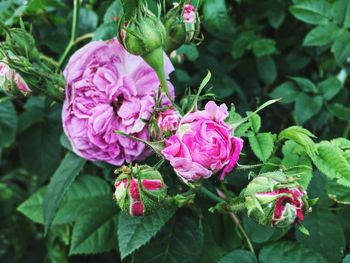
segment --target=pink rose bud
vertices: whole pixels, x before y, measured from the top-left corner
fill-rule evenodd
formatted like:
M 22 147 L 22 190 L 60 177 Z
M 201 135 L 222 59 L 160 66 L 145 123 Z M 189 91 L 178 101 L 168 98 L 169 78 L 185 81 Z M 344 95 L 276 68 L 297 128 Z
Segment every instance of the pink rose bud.
M 186 4 L 184 7 L 184 16 L 183 14 L 184 22 L 187 23 L 192 23 L 196 22 L 196 10 L 193 5 L 190 4 Z
M 166 187 L 159 172 L 148 166 L 144 165 L 145 166 L 136 167 L 129 169 L 123 166 L 123 172 L 118 177 L 115 183 L 115 190 L 114 197 L 117 203 L 122 210 L 128 213 L 132 216 L 142 216 L 150 213 L 161 206 L 161 203 L 164 199 L 166 195 Z
M 180 53 L 176 50 L 173 51 L 169 54 L 171 55 L 169 55 L 172 62 L 172 63 L 177 64 L 182 64 L 185 60 L 184 54 L 182 53 Z
M 109 41 L 93 41 L 76 52 L 70 59 L 64 71 L 64 75 L 66 82 L 66 96 L 63 107 L 62 117 L 64 130 L 72 145 L 74 152 L 85 159 L 93 161 L 102 161 L 116 165 L 146 158 L 152 153 L 144 144 L 114 133 L 117 130 L 144 140 L 149 140 L 150 136 L 147 123 L 153 113 L 155 104 L 155 97 L 158 92 L 159 81 L 156 72 L 139 57 L 129 53 L 114 39 Z M 169 59 L 165 55 L 164 60 L 164 69 L 167 77 L 174 69 Z M 170 102 L 163 93 L 161 107 L 169 106 Z M 174 88 L 169 84 L 171 94 L 174 94 Z
M 179 177 L 186 182 L 189 181 L 197 181 L 201 179 L 206 179 L 210 177 L 215 173 L 220 173 L 220 179 L 223 180 L 226 175 L 232 171 L 238 160 L 243 146 L 243 140 L 232 135 L 233 129 L 223 121 L 229 116 L 226 105 L 217 106 L 212 100 L 206 104 L 204 111 L 198 111 L 186 114 L 182 119 L 176 133 L 168 139 L 165 140 L 166 148 L 161 152 L 170 163 Z
M 12 69 L 4 62 L 0 62 L 0 88 L 2 88 L 7 92 L 11 94 L 15 94 L 19 92 L 24 95 L 28 95 L 31 91 L 29 87 L 22 77 L 16 71 Z
M 284 228 L 304 220 L 304 213 L 308 211 L 308 205 L 306 192 L 302 191 L 296 182 L 291 181 L 281 172 L 273 172 L 260 175 L 251 181 L 243 192 L 245 197 L 247 210 L 248 210 L 248 215 L 256 219 L 259 223 L 264 225 L 280 227 Z
M 167 13 L 163 21 L 166 30 L 167 36 L 165 45 L 167 53 L 177 49 L 183 44 L 187 43 L 191 43 L 198 36 L 200 29 L 200 21 L 198 13 L 192 5 L 188 4 L 178 3 L 174 3 L 174 7 Z
M 173 108 L 169 108 L 169 109 L 159 113 L 157 118 L 157 122 L 160 132 L 165 136 L 173 134 L 178 128 L 181 119 L 181 115 L 180 114 L 177 110 Z

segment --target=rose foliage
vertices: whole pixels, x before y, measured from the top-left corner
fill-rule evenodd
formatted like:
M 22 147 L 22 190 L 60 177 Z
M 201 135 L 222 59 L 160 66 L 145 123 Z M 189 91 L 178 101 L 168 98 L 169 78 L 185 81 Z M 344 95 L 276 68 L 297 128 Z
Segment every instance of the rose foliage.
M 111 0 L 67 1 L 51 0 L 31 1 L 3 0 L 0 4 L 0 262 L 179 262 L 191 263 L 234 262 L 319 262 L 323 263 L 350 262 L 350 193 L 350 94 L 349 90 L 350 32 L 350 5 L 348 0 L 268 0 L 264 1 L 222 0 Z

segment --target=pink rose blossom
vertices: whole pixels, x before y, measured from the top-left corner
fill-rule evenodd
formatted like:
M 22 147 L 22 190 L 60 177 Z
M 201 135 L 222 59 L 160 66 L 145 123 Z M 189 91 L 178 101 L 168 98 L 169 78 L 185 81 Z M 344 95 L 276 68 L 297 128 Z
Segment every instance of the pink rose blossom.
M 196 20 L 196 11 L 193 5 L 189 4 L 186 4 L 184 7 L 184 16 L 183 14 L 184 22 L 187 23 L 194 23 Z
M 21 92 L 24 96 L 31 92 L 31 91 L 29 87 L 22 77 L 14 70 L 9 67 L 6 63 L 2 62 L 0 62 L 0 87 L 1 87 L 5 88 L 7 92 L 12 92 L 11 89 L 11 83 L 14 83 L 17 90 Z
M 243 141 L 239 138 L 233 136 L 231 127 L 224 123 L 224 119 L 228 116 L 227 107 L 223 104 L 219 107 L 212 100 L 206 104 L 204 111 L 198 111 L 185 115 L 182 119 L 176 134 L 165 140 L 166 147 L 162 152 L 166 159 L 169 160 L 175 171 L 184 181 L 196 181 L 202 178 L 207 178 L 211 177 L 213 173 L 221 172 L 220 179 L 223 180 L 226 174 L 232 171 L 238 160 L 243 146 Z
M 74 152 L 86 159 L 93 161 L 104 161 L 116 165 L 135 160 L 141 160 L 148 156 L 150 152 L 143 143 L 113 133 L 117 130 L 148 141 L 150 135 L 145 120 L 148 120 L 153 112 L 155 96 L 158 91 L 159 83 L 157 76 L 153 69 L 139 57 L 129 54 L 116 39 L 109 41 L 95 41 L 88 44 L 76 52 L 69 61 L 64 71 L 64 75 L 66 82 L 66 97 L 64 103 L 62 115 L 64 131 L 71 142 Z M 167 77 L 174 69 L 168 58 L 165 55 L 165 70 Z M 165 96 L 161 96 L 165 106 L 171 103 Z M 173 86 L 169 85 L 173 96 L 174 91 Z
M 160 130 L 162 134 L 167 133 L 174 133 L 177 129 L 179 125 L 181 118 L 181 116 L 177 110 L 173 108 L 170 108 L 158 114 L 157 122 L 159 129 Z
M 138 181 L 135 179 L 130 179 L 129 189 L 129 193 L 126 193 L 128 180 L 124 179 L 115 183 L 115 193 L 114 195 L 117 201 L 118 201 L 126 195 L 124 194 L 128 194 L 130 198 L 130 203 L 129 212 L 131 216 L 143 216 L 145 211 L 144 206 L 144 205 L 141 199 L 139 190 Z M 162 189 L 164 187 L 164 183 L 160 180 L 152 179 L 146 180 L 148 179 L 142 179 L 141 182 L 144 189 L 151 191 Z

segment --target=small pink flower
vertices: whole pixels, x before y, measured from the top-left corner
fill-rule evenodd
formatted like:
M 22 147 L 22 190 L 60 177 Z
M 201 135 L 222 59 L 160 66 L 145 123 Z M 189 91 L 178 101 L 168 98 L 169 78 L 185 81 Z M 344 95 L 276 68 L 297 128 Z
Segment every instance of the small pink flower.
M 129 186 L 128 193 L 126 193 L 128 180 L 124 179 L 115 183 L 115 193 L 114 195 L 117 201 L 119 201 L 127 195 L 129 195 L 130 203 L 129 212 L 131 216 L 143 216 L 145 211 L 143 202 L 141 198 L 140 193 L 139 185 L 137 180 L 132 178 L 130 181 Z M 161 189 L 164 187 L 164 183 L 160 180 L 152 179 L 146 180 L 148 179 L 142 179 L 141 182 L 144 189 L 149 191 L 153 191 Z
M 223 180 L 226 174 L 230 173 L 238 161 L 243 145 L 243 141 L 239 138 L 233 136 L 231 127 L 225 124 L 224 120 L 228 115 L 227 109 L 226 105 L 217 106 L 212 100 L 206 104 L 204 111 L 198 111 L 185 115 L 182 119 L 176 134 L 165 140 L 166 148 L 161 152 L 170 163 L 179 177 L 185 181 L 197 181 L 203 178 L 207 178 L 211 177 L 213 173 L 220 172 L 220 179 Z
M 9 67 L 6 63 L 2 62 L 0 62 L 0 86 L 5 87 L 7 87 L 7 92 L 12 92 L 11 87 L 12 87 L 11 83 L 14 83 L 17 90 L 21 92 L 24 96 L 31 92 L 31 90 L 27 84 L 21 76 L 14 70 Z
M 176 132 L 177 129 L 179 125 L 181 118 L 181 116 L 177 110 L 173 108 L 170 108 L 165 111 L 158 114 L 157 123 L 161 133 L 164 134 L 170 134 Z
M 193 5 L 189 4 L 186 4 L 184 7 L 184 16 L 183 14 L 184 22 L 187 23 L 194 23 L 196 20 L 196 11 Z

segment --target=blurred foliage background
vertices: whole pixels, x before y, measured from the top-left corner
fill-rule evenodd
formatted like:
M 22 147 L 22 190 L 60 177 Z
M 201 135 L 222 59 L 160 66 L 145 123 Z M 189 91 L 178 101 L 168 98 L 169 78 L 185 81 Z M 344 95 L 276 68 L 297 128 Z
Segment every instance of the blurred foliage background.
M 197 87 L 209 68 L 213 76 L 209 86 L 219 101 L 229 104 L 233 103 L 239 113 L 243 113 L 255 108 L 267 99 L 284 97 L 281 102 L 262 112 L 263 130 L 276 132 L 295 124 L 302 125 L 317 135 L 319 140 L 340 137 L 348 138 L 350 130 L 350 104 L 348 75 L 350 51 L 350 2 L 346 0 L 264 0 L 192 0 L 193 4 L 199 7 L 203 22 L 201 28 L 204 39 L 199 46 L 183 45 L 176 54 L 185 58 L 183 62 L 175 62 L 176 70 L 171 77 L 179 102 L 189 88 Z M 61 106 L 44 97 L 34 96 L 27 99 L 11 100 L 2 95 L 0 102 L 0 262 L 97 262 L 118 262 L 120 258 L 117 241 L 117 227 L 128 219 L 118 216 L 118 208 L 100 200 L 110 199 L 112 191 L 113 167 L 100 163 L 87 163 L 84 167 L 83 176 L 79 176 L 67 193 L 48 235 L 44 237 L 42 206 L 45 186 L 60 164 L 69 145 L 62 135 Z M 309 193 L 311 197 L 319 196 L 320 200 L 315 209 L 306 219 L 305 224 L 310 230 L 310 237 L 291 231 L 286 232 L 258 225 L 246 217 L 242 217 L 242 223 L 257 251 L 260 262 L 342 262 L 350 262 L 350 256 L 345 257 L 349 250 L 350 226 L 349 222 L 350 210 L 346 205 L 339 204 L 335 206 L 331 198 L 333 190 L 321 173 L 312 179 Z M 160 231 L 156 238 L 136 253 L 137 257 L 127 257 L 125 261 L 163 262 L 193 262 L 257 262 L 252 255 L 241 249 L 243 240 L 230 218 L 211 214 L 199 215 L 207 224 L 198 223 L 188 211 L 177 216 Z M 19 26 L 21 18 L 33 35 L 39 50 L 47 56 L 58 60 L 69 42 L 72 18 L 72 1 L 46 0 L 1 0 L 0 5 L 0 19 L 6 26 Z M 121 16 L 121 3 L 117 0 L 84 0 L 81 5 L 78 29 L 78 48 L 91 40 L 109 39 L 118 33 L 115 20 Z M 245 184 L 247 174 L 241 172 L 228 183 L 237 190 Z M 135 232 L 141 231 L 139 238 L 148 241 L 154 234 L 141 232 L 144 222 L 138 221 L 133 225 Z M 342 204 L 350 204 L 349 188 L 342 188 L 342 194 L 336 193 Z M 258 162 L 252 153 L 248 151 L 243 159 Z M 157 11 L 157 1 L 149 0 L 149 7 Z M 172 250 L 165 257 L 163 244 L 168 244 Z M 137 249 L 140 244 L 131 240 L 129 246 Z M 75 166 L 84 165 L 82 160 L 75 160 Z M 79 214 L 89 207 L 88 216 Z M 178 243 L 181 238 L 186 241 L 186 247 Z M 94 220 L 90 220 L 92 214 L 100 214 Z M 0 32 L 3 40 L 6 32 Z M 167 1 L 170 8 L 173 1 Z

